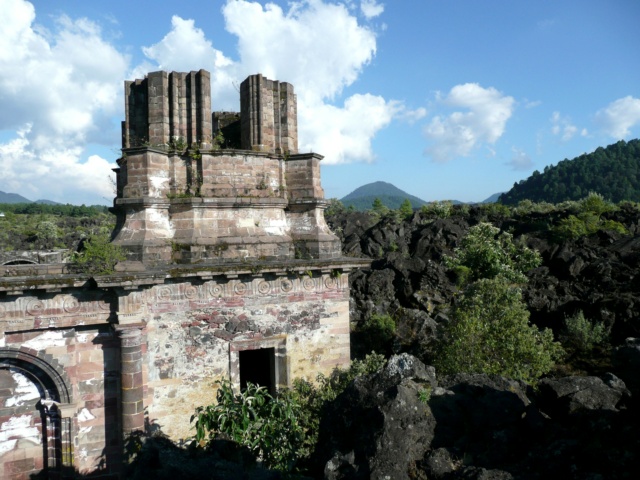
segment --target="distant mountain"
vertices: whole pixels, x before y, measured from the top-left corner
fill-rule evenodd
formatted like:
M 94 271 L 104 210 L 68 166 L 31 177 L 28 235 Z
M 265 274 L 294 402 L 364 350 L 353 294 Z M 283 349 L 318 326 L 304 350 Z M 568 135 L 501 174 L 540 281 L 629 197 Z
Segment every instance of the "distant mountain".
M 18 194 L 14 193 L 6 193 L 0 190 L 0 203 L 32 203 L 32 201 Z
M 513 205 L 524 199 L 539 202 L 559 203 L 568 200 L 578 200 L 585 197 L 591 192 L 595 192 L 616 203 L 625 200 L 640 202 L 640 140 L 636 139 L 628 142 L 620 141 L 605 148 L 599 147 L 594 152 L 582 155 L 571 160 L 566 159 L 553 166 L 546 166 L 542 174 L 536 170 L 530 177 L 515 184 L 512 189 L 501 195 L 500 200 L 504 204 Z
M 62 205 L 61 203 L 52 201 L 51 200 L 41 199 L 37 200 L 34 202 L 18 194 L 14 193 L 6 193 L 0 190 L 0 203 L 14 204 L 17 203 L 33 203 L 49 205 Z
M 386 182 L 378 181 L 360 187 L 341 199 L 341 202 L 347 207 L 352 206 L 358 210 L 366 210 L 371 209 L 373 201 L 378 197 L 384 205 L 391 209 L 397 209 L 407 198 L 411 203 L 413 208 L 417 208 L 428 203 L 423 200 L 407 193 L 391 184 Z
M 500 197 L 504 192 L 500 192 L 492 195 L 486 199 L 479 203 L 496 203 Z

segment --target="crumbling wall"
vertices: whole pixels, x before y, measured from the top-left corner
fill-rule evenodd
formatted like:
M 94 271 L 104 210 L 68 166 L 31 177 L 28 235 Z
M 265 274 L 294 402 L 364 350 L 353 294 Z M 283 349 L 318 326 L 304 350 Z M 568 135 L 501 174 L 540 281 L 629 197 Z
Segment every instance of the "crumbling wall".
M 216 390 L 215 381 L 231 377 L 239 387 L 237 357 L 230 353 L 246 349 L 267 348 L 278 344 L 287 358 L 279 376 L 281 387 L 289 386 L 294 378 L 304 378 L 313 382 L 319 373 L 329 374 L 334 367 L 347 367 L 350 359 L 349 334 L 348 288 L 347 274 L 336 279 L 327 273 L 316 276 L 261 276 L 211 281 L 197 285 L 190 283 L 156 286 L 148 294 L 150 320 L 147 325 L 149 397 L 149 419 L 172 438 L 185 438 L 193 434 L 189 422 L 195 406 L 214 403 Z
M 169 145 L 171 142 L 184 141 L 187 145 L 198 144 L 203 148 L 210 148 L 212 140 L 212 127 L 210 93 L 210 73 L 204 70 L 194 72 L 173 72 L 169 73 L 162 71 L 149 73 L 145 79 L 125 82 L 125 120 L 122 125 L 123 135 L 123 149 L 146 145 L 151 146 Z
M 43 465 L 56 465 L 56 458 L 64 453 L 66 465 L 74 465 L 80 472 L 92 472 L 108 460 L 111 465 L 120 460 L 118 399 L 119 385 L 119 345 L 107 323 L 111 313 L 110 303 L 102 294 L 75 292 L 71 294 L 27 295 L 0 304 L 0 324 L 2 328 L 0 352 L 0 474 L 25 475 L 42 470 Z M 45 372 L 41 372 L 35 359 L 50 367 L 49 384 Z M 65 390 L 70 400 L 65 401 L 64 393 L 56 390 Z M 60 382 L 54 393 L 53 389 L 58 377 Z M 53 408 L 56 412 L 53 417 L 48 414 Z
M 260 74 L 250 76 L 241 83 L 240 90 L 241 116 L 241 149 L 269 152 L 281 154 L 298 154 L 297 111 L 297 99 L 294 93 L 293 84 L 266 79 Z

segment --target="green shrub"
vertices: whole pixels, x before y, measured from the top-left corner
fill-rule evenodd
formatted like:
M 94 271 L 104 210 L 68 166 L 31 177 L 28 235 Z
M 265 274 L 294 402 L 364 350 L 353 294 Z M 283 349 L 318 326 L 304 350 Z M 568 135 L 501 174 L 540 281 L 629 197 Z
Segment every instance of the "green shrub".
M 71 266 L 74 271 L 81 273 L 92 275 L 107 275 L 113 273 L 115 265 L 119 262 L 126 260 L 126 255 L 121 247 L 110 243 L 107 235 L 96 235 L 89 238 L 84 245 L 84 251 L 80 252 L 74 254 L 71 260 Z
M 422 206 L 421 209 L 421 213 L 426 216 L 438 218 L 442 219 L 447 218 L 451 216 L 453 211 L 453 207 L 452 202 L 448 201 L 438 201 L 434 202 L 431 202 Z
M 325 211 L 325 216 L 329 217 L 338 214 L 343 213 L 347 210 L 343 203 L 339 199 L 335 198 L 328 199 L 328 205 Z
M 606 212 L 615 210 L 616 206 L 611 202 L 605 200 L 603 196 L 595 192 L 590 192 L 587 196 L 579 201 L 579 207 L 582 212 L 590 212 L 598 216 Z
M 514 243 L 512 235 L 506 232 L 502 232 L 496 227 L 489 223 L 480 223 L 470 229 L 467 235 L 463 238 L 459 247 L 455 249 L 453 257 L 444 257 L 446 267 L 453 269 L 462 266 L 469 268 L 470 274 L 469 280 L 474 281 L 481 278 L 494 278 L 499 275 L 513 282 L 526 282 L 525 272 L 540 265 L 541 257 L 537 251 L 529 249 L 522 242 Z
M 372 211 L 377 214 L 381 216 L 385 215 L 389 212 L 389 208 L 385 206 L 381 199 L 376 197 L 372 203 Z
M 560 221 L 558 225 L 552 230 L 556 237 L 560 239 L 575 239 L 589 234 L 586 222 L 574 215 L 570 215 L 570 216 Z
M 246 390 L 239 394 L 234 394 L 229 381 L 218 382 L 217 401 L 215 405 L 197 407 L 191 418 L 191 423 L 195 421 L 196 441 L 206 446 L 213 440 L 218 433 L 224 433 L 230 436 L 232 440 L 247 447 L 269 468 L 288 472 L 293 470 L 304 440 L 304 432 L 298 420 L 301 415 L 301 406 L 292 395 L 283 399 L 271 396 L 264 387 L 248 384 Z
M 524 215 L 532 213 L 537 213 L 544 214 L 549 213 L 554 211 L 556 207 L 552 204 L 547 202 L 533 202 L 530 200 L 526 199 L 520 201 L 517 206 L 513 209 L 514 213 L 520 215 Z
M 499 203 L 488 203 L 484 204 L 480 204 L 480 208 L 482 212 L 491 217 L 506 218 L 511 216 L 511 209 L 506 205 Z
M 470 280 L 472 273 L 470 268 L 464 265 L 456 265 L 452 270 L 455 276 L 456 285 L 461 286 L 466 285 Z
M 361 360 L 353 360 L 348 369 L 335 369 L 328 377 L 322 374 L 318 375 L 316 385 L 301 379 L 296 379 L 291 390 L 283 393 L 294 398 L 296 402 L 302 405 L 300 423 L 305 433 L 303 446 L 299 451 L 301 457 L 308 457 L 315 449 L 317 443 L 320 419 L 325 406 L 336 399 L 356 377 L 372 374 L 381 370 L 387 362 L 383 355 L 373 352 Z
M 460 372 L 494 374 L 532 383 L 542 375 L 550 371 L 558 359 L 562 358 L 563 350 L 559 343 L 554 342 L 552 332 L 547 329 L 541 331 L 529 323 L 529 313 L 521 297 L 520 290 L 503 278 L 499 277 L 494 279 L 482 279 L 469 286 L 460 300 L 454 308 L 451 322 L 446 330 L 444 338 L 438 348 L 435 360 L 436 368 L 443 373 L 448 374 Z
M 235 395 L 228 380 L 219 382 L 215 405 L 197 407 L 191 419 L 196 431 L 195 440 L 206 448 L 218 433 L 225 433 L 235 441 L 247 447 L 269 468 L 286 472 L 298 471 L 301 462 L 309 458 L 315 449 L 318 438 L 319 425 L 322 412 L 328 402 L 334 401 L 356 377 L 377 372 L 387 363 L 383 355 L 372 353 L 363 360 L 354 360 L 348 370 L 336 369 L 328 376 L 318 375 L 316 385 L 302 379 L 294 379 L 293 388 L 278 392 L 276 397 L 271 396 L 265 388 L 249 384 L 244 392 Z
M 608 332 L 604 324 L 592 322 L 586 319 L 582 311 L 578 311 L 575 315 L 565 318 L 564 324 L 566 332 L 564 340 L 567 345 L 579 351 L 587 352 L 593 349 L 596 345 L 604 343 L 608 340 Z
M 619 222 L 612 220 L 606 220 L 601 223 L 599 230 L 614 231 L 621 234 L 626 235 L 629 233 L 627 229 L 624 225 Z
M 378 314 L 374 314 L 359 325 L 357 331 L 361 333 L 363 337 L 363 341 L 365 345 L 365 351 L 375 351 L 379 352 L 390 353 L 391 349 L 391 343 L 395 336 L 396 328 L 396 324 L 393 318 L 387 314 L 382 315 Z
M 622 234 L 628 234 L 628 230 L 619 222 L 612 220 L 602 220 L 597 214 L 588 211 L 580 213 L 578 216 L 573 215 L 561 220 L 551 231 L 558 240 L 576 239 L 584 236 L 591 235 L 599 231 L 606 230 L 615 231 Z

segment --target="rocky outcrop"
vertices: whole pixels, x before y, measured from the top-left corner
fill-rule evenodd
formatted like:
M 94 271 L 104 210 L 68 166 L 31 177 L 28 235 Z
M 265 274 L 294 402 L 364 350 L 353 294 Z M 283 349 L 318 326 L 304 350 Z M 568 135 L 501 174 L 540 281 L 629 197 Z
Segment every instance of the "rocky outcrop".
M 628 478 L 639 466 L 640 441 L 637 437 L 638 419 L 625 408 L 629 393 L 622 381 L 613 375 L 599 377 L 573 377 L 542 381 L 538 392 L 522 383 L 498 377 L 462 374 L 437 378 L 435 370 L 409 355 L 392 356 L 384 371 L 374 375 L 356 379 L 325 413 L 320 430 L 320 450 L 315 454 L 319 463 L 317 477 L 329 479 L 391 478 L 448 479 L 465 479 Z
M 343 225 L 344 243 L 350 253 L 372 257 L 372 269 L 351 274 L 351 321 L 357 324 L 375 314 L 392 314 L 397 324 L 393 352 L 409 352 L 428 362 L 433 344 L 448 321 L 450 307 L 460 292 L 454 274 L 444 266 L 443 257 L 451 254 L 471 226 L 488 220 L 540 252 L 543 265 L 527 273 L 529 281 L 522 291 L 534 324 L 552 328 L 559 339 L 564 333 L 564 319 L 582 310 L 586 318 L 606 325 L 612 346 L 597 347 L 587 355 L 571 351 L 562 367 L 572 375 L 543 379 L 536 388 L 502 378 L 482 375 L 429 376 L 430 398 L 426 405 L 418 397 L 428 383 L 408 372 L 391 382 L 383 374 L 356 380 L 327 412 L 322 423 L 318 476 L 333 479 L 362 478 L 477 479 L 632 478 L 640 466 L 640 381 L 637 373 L 640 366 L 640 231 L 638 210 L 627 206 L 602 217 L 625 225 L 628 234 L 604 230 L 579 239 L 557 240 L 549 227 L 557 224 L 562 213 L 531 213 L 513 218 L 502 217 L 500 210 L 474 206 L 443 219 L 429 218 L 419 211 L 405 221 L 391 215 L 379 220 L 365 213 L 358 213 L 357 225 L 351 225 L 348 212 L 329 219 L 332 226 Z M 358 341 L 354 335 L 351 350 L 358 353 Z
M 404 354 L 391 358 L 385 368 L 376 375 L 357 378 L 329 408 L 321 424 L 319 441 L 320 449 L 316 457 L 324 471 L 324 477 L 333 480 L 350 478 L 357 479 L 409 479 L 409 473 L 422 458 L 433 439 L 435 422 L 425 398 L 435 385 L 435 369 L 427 367 L 414 357 Z
M 606 215 L 606 219 L 618 222 L 627 228 L 629 235 L 604 230 L 580 239 L 557 241 L 548 228 L 558 222 L 559 214 L 554 212 L 548 214 L 534 213 L 507 219 L 480 206 L 472 206 L 464 210 L 457 209 L 449 218 L 432 218 L 419 211 L 407 221 L 391 215 L 379 220 L 371 214 L 360 212 L 345 212 L 327 218 L 334 230 L 341 233 L 346 255 L 364 255 L 374 259 L 371 269 L 351 276 L 351 320 L 357 323 L 376 313 L 389 313 L 399 320 L 410 310 L 416 310 L 428 316 L 430 322 L 441 323 L 447 320 L 448 309 L 458 290 L 455 277 L 443 264 L 443 256 L 451 254 L 470 227 L 482 221 L 492 221 L 496 226 L 509 231 L 540 252 L 543 262 L 540 267 L 529 272 L 529 283 L 523 289 L 523 296 L 531 313 L 531 321 L 542 327 L 549 327 L 560 333 L 564 319 L 580 310 L 592 321 L 603 322 L 610 331 L 613 345 L 620 345 L 629 337 L 640 337 L 640 321 L 637 313 L 640 307 L 640 232 L 638 211 L 625 207 Z M 402 340 L 402 351 L 418 352 L 417 341 L 411 346 Z M 420 321 L 415 328 L 422 328 L 424 321 Z

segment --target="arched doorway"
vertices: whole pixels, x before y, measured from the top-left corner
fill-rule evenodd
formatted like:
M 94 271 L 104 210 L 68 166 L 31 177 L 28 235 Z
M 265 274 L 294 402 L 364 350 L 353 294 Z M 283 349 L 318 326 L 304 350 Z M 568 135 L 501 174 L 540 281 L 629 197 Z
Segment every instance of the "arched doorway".
M 56 365 L 39 357 L 37 352 L 22 349 L 18 350 L 2 347 L 0 351 L 0 477 L 19 478 L 29 478 L 31 474 L 43 473 L 50 478 L 59 478 L 64 466 L 73 467 L 72 445 L 71 440 L 72 418 L 68 407 L 70 403 L 70 392 L 64 371 Z

